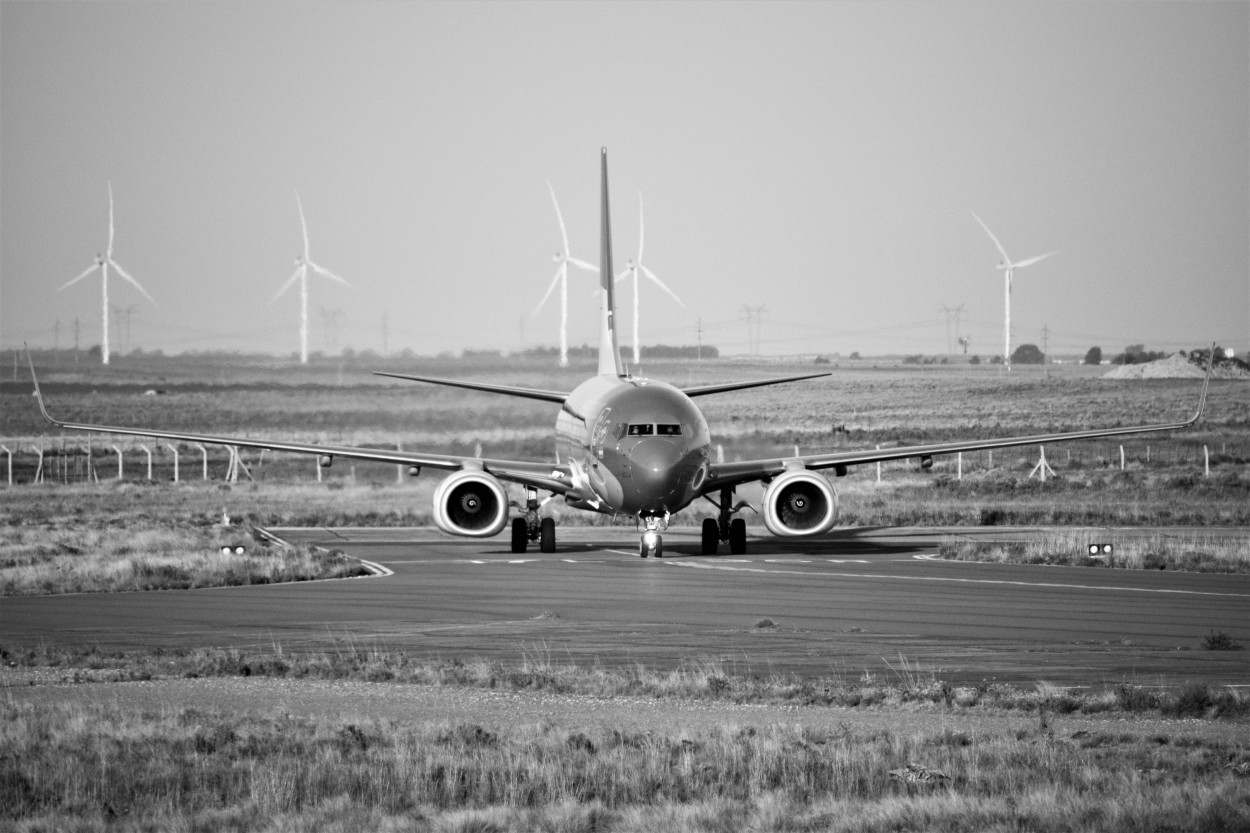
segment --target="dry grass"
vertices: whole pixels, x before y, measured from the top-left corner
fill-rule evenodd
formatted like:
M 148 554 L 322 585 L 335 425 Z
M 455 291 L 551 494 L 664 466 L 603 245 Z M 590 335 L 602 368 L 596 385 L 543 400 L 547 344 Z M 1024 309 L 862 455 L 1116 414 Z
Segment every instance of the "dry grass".
M 13 830 L 408 830 L 463 831 L 514 830 L 870 830 L 1244 830 L 1250 822 L 1243 769 L 1250 760 L 1250 750 L 1236 742 L 1190 739 L 1176 742 L 1110 733 L 1056 737 L 1042 730 L 951 732 L 939 728 L 915 733 L 824 731 L 785 726 L 731 726 L 672 735 L 545 723 L 516 727 L 240 716 L 210 711 L 174 710 L 138 714 L 116 705 L 62 706 L 0 704 L 0 818 Z M 899 779 L 909 767 L 942 774 L 929 782 Z

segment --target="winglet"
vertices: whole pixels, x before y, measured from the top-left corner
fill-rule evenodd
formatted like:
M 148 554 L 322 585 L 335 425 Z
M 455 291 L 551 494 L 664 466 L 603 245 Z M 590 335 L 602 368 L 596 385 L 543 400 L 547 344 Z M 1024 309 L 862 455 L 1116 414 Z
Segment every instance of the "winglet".
M 612 261 L 612 249 L 609 200 L 607 150 L 605 146 L 601 151 L 601 251 L 600 258 L 601 318 L 598 374 L 620 377 L 625 376 L 620 355 L 615 321 L 614 272 Z
M 1198 406 L 1196 412 L 1186 424 L 1192 424 L 1197 422 L 1200 418 L 1204 410 L 1213 369 L 1216 344 L 1213 342 L 1210 349 L 1204 382 L 1201 392 Z
M 37 402 L 39 408 L 43 417 L 49 422 L 60 427 L 63 424 L 50 416 L 45 406 L 38 380 L 35 372 L 32 355 L 28 345 L 24 343 L 27 354 L 33 382 L 34 382 L 34 392 Z

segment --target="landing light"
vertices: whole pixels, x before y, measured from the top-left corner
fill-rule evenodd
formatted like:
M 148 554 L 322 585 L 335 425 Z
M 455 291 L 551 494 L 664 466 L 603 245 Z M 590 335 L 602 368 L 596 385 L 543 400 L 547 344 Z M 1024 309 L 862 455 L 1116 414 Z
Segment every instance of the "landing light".
M 649 546 L 653 546 L 656 542 L 658 537 L 656 533 L 652 531 L 648 531 L 644 533 L 643 540 Z
M 1091 557 L 1103 555 L 1110 556 L 1113 551 L 1113 545 L 1109 543 L 1093 543 L 1088 546 L 1088 552 Z

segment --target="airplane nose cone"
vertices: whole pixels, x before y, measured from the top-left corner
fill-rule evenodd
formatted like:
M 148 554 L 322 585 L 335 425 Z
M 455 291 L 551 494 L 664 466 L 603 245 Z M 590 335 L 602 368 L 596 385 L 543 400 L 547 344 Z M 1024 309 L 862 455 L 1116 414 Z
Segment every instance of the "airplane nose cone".
M 640 491 L 658 498 L 670 494 L 677 486 L 678 466 L 682 460 L 681 450 L 668 440 L 652 439 L 640 442 L 629 455 L 634 479 Z

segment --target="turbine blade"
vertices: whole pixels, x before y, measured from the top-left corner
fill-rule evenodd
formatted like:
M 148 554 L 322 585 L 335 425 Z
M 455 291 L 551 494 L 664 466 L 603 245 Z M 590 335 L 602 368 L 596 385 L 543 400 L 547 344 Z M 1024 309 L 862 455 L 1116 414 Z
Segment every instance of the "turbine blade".
M 974 212 L 970 212 L 994 243 L 1005 262 L 1010 263 L 1010 258 L 998 239 L 980 217 Z
M 101 264 L 97 262 L 75 278 L 69 281 L 60 287 L 58 291 L 63 290 L 85 278 L 93 272 L 100 268 Z
M 295 271 L 279 288 L 275 293 L 269 302 L 271 304 L 275 302 L 298 280 L 305 269 L 305 265 L 300 265 Z
M 641 264 L 643 255 L 644 230 L 643 211 L 643 203 L 641 191 L 639 192 L 639 244 L 637 258 L 637 263 Z
M 562 263 L 557 269 L 553 279 L 539 302 L 531 313 L 531 316 L 536 315 L 551 295 L 555 288 L 560 282 L 561 276 L 567 266 Z
M 1028 266 L 1050 257 L 1058 253 L 1056 250 L 1042 255 L 1012 264 L 1013 268 L 1020 268 Z
M 324 277 L 338 282 L 350 288 L 354 288 L 349 282 L 317 264 L 309 260 L 307 264 Z
M 644 265 L 640 265 L 640 268 L 649 279 L 656 284 L 674 299 L 684 308 L 685 306 L 684 302 L 647 267 Z
M 297 205 L 300 216 L 303 235 L 304 247 L 304 258 L 307 260 L 309 253 L 309 240 L 305 216 L 302 207 L 302 203 L 297 190 L 295 194 L 297 201 Z
M 108 182 L 109 204 L 109 230 L 108 243 L 106 251 L 106 256 L 111 258 L 111 254 L 113 246 L 114 234 L 114 222 L 113 195 L 111 187 L 111 181 Z
M 568 237 L 565 225 L 556 198 L 553 187 L 549 180 L 547 183 L 551 194 L 561 232 L 562 244 L 562 253 L 565 257 L 569 256 L 570 249 Z
M 599 267 L 582 260 L 570 257 L 566 257 L 567 262 L 572 263 L 581 268 L 595 273 L 599 273 Z
M 155 305 L 155 301 L 145 289 L 115 261 L 109 258 L 108 263 L 112 265 L 121 276 L 136 288 L 150 301 Z

